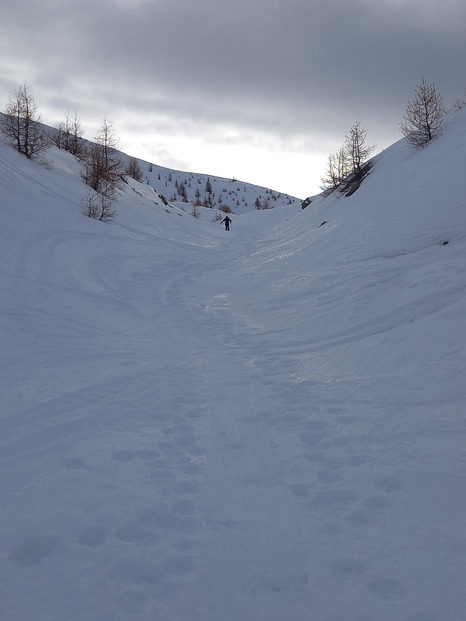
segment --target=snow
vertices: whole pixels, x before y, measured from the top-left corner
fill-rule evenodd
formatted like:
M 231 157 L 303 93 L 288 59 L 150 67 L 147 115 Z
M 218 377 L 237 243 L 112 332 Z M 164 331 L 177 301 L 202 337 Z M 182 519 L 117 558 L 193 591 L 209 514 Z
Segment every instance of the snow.
M 285 205 L 292 205 L 299 207 L 302 201 L 292 196 L 232 178 L 228 178 L 169 169 L 138 159 L 139 166 L 145 182 L 149 184 L 174 204 L 178 204 L 180 208 L 192 211 L 192 205 L 196 200 L 196 191 L 200 201 L 205 201 L 208 196 L 206 189 L 209 183 L 212 190 L 211 203 L 216 208 L 230 209 L 234 214 L 240 214 L 254 210 L 257 200 L 263 209 L 265 204 L 271 209 Z M 186 195 L 184 203 L 180 190 L 183 185 Z
M 1 552 L 0 618 L 10 621 L 302 621 L 460 621 L 466 608 L 465 452 L 466 214 L 463 182 L 466 133 L 466 108 L 448 115 L 445 135 L 418 153 L 400 141 L 379 155 L 371 173 L 352 197 L 316 197 L 304 212 L 296 204 L 234 216 L 229 234 L 203 209 L 200 220 L 162 201 L 150 186 L 132 181 L 119 193 L 117 218 L 108 225 L 82 216 L 79 202 L 85 191 L 73 156 L 52 148 L 47 155 L 48 165 L 23 159 L 0 138 L 0 372 Z

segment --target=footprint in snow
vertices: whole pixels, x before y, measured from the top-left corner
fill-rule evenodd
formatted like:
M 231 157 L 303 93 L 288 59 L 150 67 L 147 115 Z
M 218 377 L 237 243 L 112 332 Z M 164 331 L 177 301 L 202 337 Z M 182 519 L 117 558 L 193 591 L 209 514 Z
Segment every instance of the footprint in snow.
M 30 566 L 38 564 L 44 559 L 53 553 L 55 549 L 61 541 L 59 538 L 53 535 L 42 535 L 27 540 L 9 556 L 11 560 L 25 566 Z
M 374 485 L 379 489 L 384 492 L 389 494 L 394 492 L 401 491 L 404 487 L 402 480 L 396 475 L 384 475 L 374 479 Z
M 106 528 L 102 526 L 98 525 L 92 525 L 83 530 L 80 535 L 78 539 L 78 543 L 83 546 L 93 547 L 97 547 L 104 543 L 107 538 L 108 533 Z

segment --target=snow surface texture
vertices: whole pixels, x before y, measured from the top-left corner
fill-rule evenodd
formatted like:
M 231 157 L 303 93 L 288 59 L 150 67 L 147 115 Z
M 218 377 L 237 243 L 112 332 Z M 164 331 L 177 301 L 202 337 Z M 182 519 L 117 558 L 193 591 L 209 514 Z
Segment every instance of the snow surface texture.
M 413 152 L 401 141 L 382 153 L 361 188 L 351 198 L 317 197 L 304 212 L 297 205 L 236 216 L 229 234 L 204 210 L 199 221 L 174 207 L 166 207 L 149 186 L 131 181 L 119 194 L 117 219 L 106 225 L 81 216 L 79 202 L 85 193 L 73 156 L 52 149 L 48 167 L 26 160 L 0 140 L 0 448 L 2 508 L 0 522 L 0 619 L 15 621 L 461 621 L 466 612 L 466 478 L 465 431 L 466 205 L 463 182 L 466 147 L 466 109 L 449 115 L 447 133 L 423 151 Z

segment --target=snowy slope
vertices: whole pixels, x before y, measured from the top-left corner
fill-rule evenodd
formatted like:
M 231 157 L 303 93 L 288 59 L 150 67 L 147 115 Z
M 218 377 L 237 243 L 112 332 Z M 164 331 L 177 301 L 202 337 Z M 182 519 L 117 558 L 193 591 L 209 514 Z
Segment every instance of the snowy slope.
M 173 203 L 178 203 L 187 210 L 192 209 L 191 205 L 197 201 L 205 204 L 209 199 L 209 185 L 211 192 L 210 198 L 213 208 L 218 209 L 228 210 L 235 214 L 242 214 L 255 210 L 259 205 L 261 209 L 269 209 L 289 205 L 299 207 L 302 201 L 295 197 L 279 192 L 232 178 L 228 179 L 211 175 L 192 173 L 170 169 L 143 161 L 138 160 L 145 181 Z M 181 193 L 183 186 L 185 193 L 184 199 Z
M 449 115 L 447 133 L 422 152 L 412 152 L 401 141 L 379 155 L 373 171 L 352 198 L 318 197 L 302 212 L 299 204 L 237 216 L 228 235 L 207 209 L 200 220 L 162 202 L 150 186 L 131 181 L 119 194 L 117 219 L 108 225 L 81 216 L 79 201 L 85 190 L 70 154 L 51 150 L 48 168 L 22 158 L 0 140 L 0 446 L 2 510 L 0 521 L 0 618 L 10 621 L 247 621 L 460 621 L 466 608 L 465 453 L 465 309 L 466 207 L 462 185 L 466 143 L 466 109 Z

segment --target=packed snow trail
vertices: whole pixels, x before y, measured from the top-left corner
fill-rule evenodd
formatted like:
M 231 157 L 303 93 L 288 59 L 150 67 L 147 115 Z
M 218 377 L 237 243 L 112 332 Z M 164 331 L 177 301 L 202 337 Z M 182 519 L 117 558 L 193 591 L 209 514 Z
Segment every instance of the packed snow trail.
M 250 367 L 250 349 L 242 344 L 249 337 L 240 317 L 231 314 L 221 291 L 206 302 L 205 317 L 196 313 L 195 307 L 183 307 L 184 292 L 176 299 L 172 299 L 173 308 L 183 309 L 184 313 L 180 320 L 208 347 L 204 355 L 194 358 L 203 376 L 202 388 L 208 399 L 208 449 L 206 453 L 203 483 L 204 495 L 203 500 L 208 536 L 206 548 L 204 583 L 199 590 L 207 596 L 205 618 L 235 620 L 249 618 L 269 620 L 287 618 L 291 611 L 294 619 L 309 619 L 310 605 L 307 588 L 307 560 L 305 546 L 288 489 L 282 479 L 285 468 L 277 448 L 270 422 L 273 406 L 260 380 Z M 234 269 L 234 256 L 252 243 L 245 234 L 241 241 L 229 237 L 224 246 L 222 260 L 225 270 Z
M 282 479 L 284 468 L 269 421 L 272 404 L 250 365 L 250 350 L 242 346 L 242 341 L 247 334 L 240 318 L 231 315 L 221 291 L 207 300 L 199 298 L 187 305 L 186 285 L 190 284 L 195 288 L 199 272 L 210 274 L 204 263 L 203 268 L 189 280 L 186 276 L 181 285 L 174 280 L 164 297 L 177 326 L 183 325 L 191 336 L 184 335 L 183 341 L 192 343 L 191 361 L 202 376 L 196 384 L 206 400 L 202 415 L 190 413 L 200 423 L 206 445 L 200 496 L 207 535 L 206 544 L 201 559 L 200 583 L 196 588 L 196 599 L 204 600 L 201 618 L 235 620 L 250 618 L 259 620 L 286 619 L 291 613 L 297 621 L 310 618 L 310 606 L 307 588 L 307 559 L 305 545 L 288 489 Z M 220 262 L 223 266 L 219 271 L 234 269 L 234 258 L 254 243 L 252 234 L 245 229 L 242 237 L 227 237 L 222 242 Z M 184 618 L 180 611 L 166 611 L 168 618 Z M 183 615 L 192 614 L 193 604 L 189 602 Z M 193 334 L 197 344 L 193 345 Z
M 21 286 L 35 278 L 38 310 L 35 341 L 16 349 L 22 364 L 16 367 L 16 381 L 24 390 L 4 402 L 15 412 L 2 420 L 2 467 L 6 475 L 4 523 L 9 534 L 8 571 L 3 584 L 4 619 L 62 621 L 137 619 L 192 620 L 286 619 L 291 609 L 295 620 L 309 619 L 305 550 L 286 487 L 280 481 L 282 468 L 267 421 L 267 405 L 234 338 L 234 319 L 222 311 L 218 320 L 184 304 L 184 287 L 212 265 L 212 252 L 197 252 L 197 261 L 182 259 L 151 266 L 144 255 L 144 234 L 136 232 L 138 261 L 119 253 L 120 236 L 117 225 L 114 245 L 108 243 L 96 262 L 91 251 L 87 282 L 81 272 L 82 291 L 72 310 L 68 305 L 68 289 L 52 266 L 73 252 L 73 244 L 86 242 L 83 237 L 48 232 L 32 244 L 27 238 L 10 292 L 21 309 Z M 31 395 L 27 397 L 28 367 L 36 364 L 32 357 L 40 357 L 40 370 L 30 368 Z M 87 307 L 92 310 L 89 327 L 82 326 Z M 232 259 L 220 245 L 223 261 Z M 94 254 L 101 240 L 91 240 Z M 226 329 L 231 339 L 228 344 L 223 338 Z

